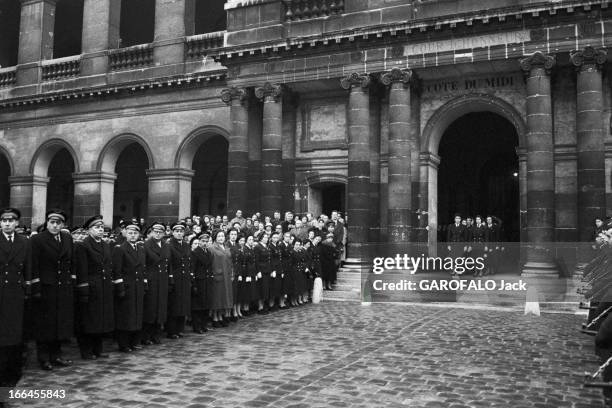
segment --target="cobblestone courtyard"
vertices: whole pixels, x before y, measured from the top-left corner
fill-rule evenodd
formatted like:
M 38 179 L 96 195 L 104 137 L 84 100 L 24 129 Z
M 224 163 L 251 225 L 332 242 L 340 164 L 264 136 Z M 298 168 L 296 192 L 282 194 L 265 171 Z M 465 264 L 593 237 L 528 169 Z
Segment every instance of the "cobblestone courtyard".
M 577 332 L 583 317 L 564 314 L 545 314 L 540 317 L 526 316 L 516 312 L 386 304 L 363 306 L 357 303 L 327 302 L 247 318 L 236 324 L 201 335 L 189 334 L 182 340 L 168 341 L 128 355 L 115 352 L 113 344 L 110 359 L 86 362 L 77 358 L 75 346 L 68 349 L 76 365 L 46 373 L 30 365 L 19 386 L 39 389 L 66 388 L 66 401 L 12 403 L 8 406 L 121 407 L 442 407 L 446 408 L 473 407 L 602 407 L 601 391 L 582 388 L 582 373 L 597 368 L 591 338 Z

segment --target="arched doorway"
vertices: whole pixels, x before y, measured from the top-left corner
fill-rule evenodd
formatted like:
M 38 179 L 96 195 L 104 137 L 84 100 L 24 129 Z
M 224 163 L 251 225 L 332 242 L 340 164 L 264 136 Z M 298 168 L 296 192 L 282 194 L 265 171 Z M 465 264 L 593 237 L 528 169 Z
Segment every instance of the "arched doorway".
M 516 152 L 518 145 L 518 136 L 513 124 L 498 114 L 491 112 L 472 112 L 464 115 L 452 122 L 443 134 L 438 150 L 440 161 L 438 169 L 438 198 L 437 209 L 439 228 L 438 241 L 446 241 L 445 227 L 453 221 L 454 213 L 460 213 L 462 217 L 479 215 L 495 215 L 503 221 L 504 240 L 512 242 L 520 241 L 520 204 L 519 181 L 519 164 Z
M 49 164 L 47 176 L 49 180 L 47 187 L 46 209 L 59 208 L 64 210 L 68 216 L 68 220 L 72 220 L 74 212 L 74 184 L 72 175 L 75 171 L 75 164 L 71 154 L 66 148 L 62 148 L 54 154 Z
M 208 136 L 206 140 L 202 143 L 195 153 L 192 163 L 192 168 L 195 172 L 192 182 L 191 193 L 191 214 L 225 214 L 228 208 L 227 197 L 228 175 L 228 142 L 224 136 L 217 134 Z
M 10 203 L 10 188 L 9 177 L 11 174 L 11 165 L 7 156 L 0 150 L 0 208 L 8 207 Z
M 116 226 L 121 219 L 140 218 L 147 218 L 148 182 L 146 171 L 150 166 L 147 153 L 143 147 L 137 142 L 131 142 L 122 149 L 117 158 L 114 170 L 117 176 L 114 188 L 113 217 L 113 225 Z

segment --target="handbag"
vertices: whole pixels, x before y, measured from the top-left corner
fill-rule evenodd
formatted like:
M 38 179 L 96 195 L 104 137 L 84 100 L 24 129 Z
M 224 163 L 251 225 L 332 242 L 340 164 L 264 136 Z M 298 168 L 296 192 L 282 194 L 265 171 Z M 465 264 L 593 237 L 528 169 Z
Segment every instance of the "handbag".
M 317 304 L 321 302 L 323 291 L 322 280 L 320 277 L 316 277 L 314 281 L 312 298 L 312 302 L 313 304 Z

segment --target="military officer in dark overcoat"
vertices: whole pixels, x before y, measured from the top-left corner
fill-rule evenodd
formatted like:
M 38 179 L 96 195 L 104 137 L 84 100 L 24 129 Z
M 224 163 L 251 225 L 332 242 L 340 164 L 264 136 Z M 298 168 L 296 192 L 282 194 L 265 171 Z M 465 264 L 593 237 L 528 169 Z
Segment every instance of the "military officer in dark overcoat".
M 472 251 L 470 253 L 470 257 L 474 259 L 480 258 L 484 258 L 487 233 L 485 225 L 480 215 L 476 215 L 475 219 L 476 221 L 472 228 L 471 235 L 471 241 L 470 246 L 472 247 Z M 483 276 L 484 272 L 484 269 L 480 269 L 474 268 L 474 276 Z
M 104 221 L 101 215 L 91 217 L 85 222 L 84 227 L 88 231 L 88 235 L 82 242 L 75 244 L 75 266 L 77 281 L 77 292 L 79 304 L 79 311 L 78 315 L 80 334 L 79 344 L 82 358 L 87 359 L 104 358 L 109 356 L 103 353 L 103 335 L 114 331 L 114 291 L 112 271 L 112 254 L 110 245 L 103 240 L 104 230 Z
M 486 217 L 486 241 L 487 243 L 485 248 L 487 255 L 487 269 L 484 274 L 493 274 L 497 273 L 499 264 L 500 248 L 500 243 L 501 237 L 499 224 L 493 222 L 494 217 L 490 215 Z
M 166 329 L 168 338 L 175 339 L 183 337 L 186 316 L 189 316 L 191 307 L 191 286 L 192 274 L 190 262 L 191 262 L 191 250 L 188 244 L 184 242 L 185 225 L 181 222 L 177 222 L 171 226 L 172 232 L 172 237 L 169 242 L 169 282 L 168 313 Z
M 144 301 L 143 330 L 143 344 L 148 345 L 152 343 L 156 344 L 160 344 L 161 328 L 166 322 L 167 318 L 168 300 L 168 267 L 169 247 L 164 241 L 166 227 L 162 222 L 154 222 L 151 226 L 151 237 L 145 241 L 144 246 L 145 258 L 145 272 L 148 283 L 148 290 L 145 294 Z
M 463 256 L 463 254 L 467 248 L 466 243 L 466 234 L 465 227 L 461 223 L 461 217 L 459 214 L 455 214 L 454 219 L 454 223 L 449 225 L 447 231 L 447 242 L 448 256 L 451 258 L 458 258 Z M 456 277 L 457 275 L 455 271 L 453 271 L 451 276 Z
M 191 252 L 191 265 L 193 273 L 192 294 L 191 306 L 192 328 L 195 333 L 202 334 L 208 331 L 206 326 L 210 300 L 208 298 L 212 276 L 211 266 L 212 264 L 212 255 L 207 247 L 210 238 L 209 234 L 204 233 L 199 238 L 199 246 Z
M 145 269 L 145 250 L 137 245 L 140 234 L 140 223 L 129 223 L 126 227 L 126 241 L 114 247 L 112 259 L 114 284 L 117 286 L 114 307 L 116 336 L 120 352 L 130 352 L 141 348 L 140 344 L 143 318 L 144 295 L 146 282 Z
M 35 235 L 31 238 L 32 262 L 32 279 L 40 279 L 40 283 L 34 286 L 33 296 L 34 300 L 34 314 L 36 319 L 34 335 L 36 340 L 38 361 L 44 370 L 50 370 L 55 366 L 70 366 L 72 361 L 62 358 L 61 343 L 70 339 L 74 333 L 74 286 L 76 282 L 76 277 L 73 266 L 73 241 L 71 235 L 61 231 L 66 221 L 67 216 L 62 209 L 52 209 L 46 212 L 45 229 L 40 233 Z
M 30 248 L 26 238 L 14 233 L 21 215 L 19 210 L 12 208 L 0 209 L 0 352 L 0 387 L 6 387 L 11 388 L 15 387 L 21 377 L 22 371 L 22 363 L 24 307 L 25 301 L 31 290 L 31 284 L 39 284 L 39 278 L 30 283 Z

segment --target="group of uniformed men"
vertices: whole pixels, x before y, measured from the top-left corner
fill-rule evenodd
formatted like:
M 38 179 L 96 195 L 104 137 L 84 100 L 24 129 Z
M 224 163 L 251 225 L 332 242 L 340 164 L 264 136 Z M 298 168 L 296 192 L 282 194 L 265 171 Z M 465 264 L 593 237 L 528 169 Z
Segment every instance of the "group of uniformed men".
M 214 296 L 215 284 L 220 278 L 242 283 L 239 296 L 234 282 L 234 300 L 238 306 L 231 317 L 231 310 L 223 310 L 223 316 L 236 320 L 248 311 L 249 304 L 256 304 L 256 309 L 263 314 L 274 308 L 307 303 L 314 277 L 324 275 L 330 282 L 334 280 L 339 252 L 332 240 L 334 234 L 326 233 L 325 243 L 320 245 L 320 235 L 310 228 L 304 241 L 296 233 L 266 232 L 257 235 L 257 244 L 253 239 L 255 231 L 241 229 L 238 224 L 228 230 L 229 241 L 223 248 L 231 256 L 233 269 L 215 271 L 212 248 L 213 240 L 223 245 L 224 228 L 212 233 L 190 231 L 192 244 L 197 239 L 200 243 L 192 248 L 185 239 L 186 224 L 181 220 L 169 226 L 172 236 L 167 236 L 167 226 L 159 222 L 152 223 L 146 231 L 146 240 L 142 241 L 142 225 L 135 220 L 122 224 L 122 232 L 114 243 L 105 236 L 104 219 L 99 215 L 89 218 L 75 236 L 65 230 L 67 214 L 58 208 L 47 211 L 44 227 L 29 239 L 15 232 L 21 215 L 17 208 L 4 208 L 0 213 L 0 387 L 15 387 L 21 375 L 24 344 L 29 338 L 36 341 L 37 356 L 41 369 L 48 370 L 73 364 L 62 353 L 61 344 L 76 335 L 82 359 L 94 360 L 109 357 L 103 350 L 103 338 L 113 332 L 121 352 L 130 352 L 152 344 L 159 344 L 163 328 L 170 339 L 183 337 L 186 317 L 191 316 L 194 333 L 205 333 L 208 316 L 205 312 L 213 309 L 208 298 Z M 226 319 L 213 321 L 217 327 L 227 325 Z M 286 298 L 291 305 L 283 304 Z M 240 211 L 237 216 L 240 225 Z
M 448 256 L 452 258 L 467 257 L 477 258 L 481 257 L 486 259 L 485 268 L 480 270 L 474 269 L 473 274 L 477 276 L 493 275 L 499 271 L 501 253 L 504 249 L 502 242 L 502 221 L 498 218 L 494 216 L 487 216 L 485 220 L 480 214 L 473 217 L 469 216 L 464 219 L 457 213 L 454 217 L 454 222 L 448 226 L 446 239 L 447 243 Z M 457 272 L 453 271 L 451 275 L 454 279 L 458 277 Z

